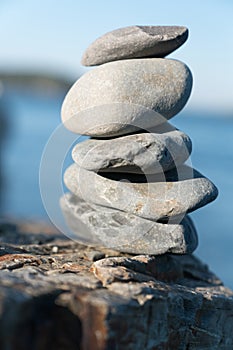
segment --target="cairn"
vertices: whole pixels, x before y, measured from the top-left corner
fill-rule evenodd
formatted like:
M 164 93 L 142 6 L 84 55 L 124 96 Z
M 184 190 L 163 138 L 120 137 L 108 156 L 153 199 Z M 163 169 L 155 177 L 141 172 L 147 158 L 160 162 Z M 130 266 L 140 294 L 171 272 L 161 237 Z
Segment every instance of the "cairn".
M 191 253 L 196 249 L 198 242 L 195 226 L 187 214 L 207 204 L 216 198 L 218 191 L 211 181 L 185 163 L 191 154 L 192 146 L 190 138 L 183 132 L 175 128 L 167 121 L 178 113 L 185 105 L 190 95 L 192 87 L 192 74 L 185 64 L 177 60 L 164 58 L 179 47 L 187 40 L 188 32 L 186 27 L 166 26 L 132 26 L 109 32 L 92 43 L 83 55 L 82 63 L 86 66 L 99 66 L 85 73 L 72 87 L 65 98 L 62 109 L 62 120 L 65 126 L 74 133 L 90 136 L 89 139 L 75 145 L 72 152 L 74 163 L 66 171 L 64 177 L 65 184 L 70 191 L 61 198 L 61 207 L 67 223 L 77 239 L 86 244 L 94 244 L 133 254 L 145 254 L 158 255 L 166 253 L 184 254 Z

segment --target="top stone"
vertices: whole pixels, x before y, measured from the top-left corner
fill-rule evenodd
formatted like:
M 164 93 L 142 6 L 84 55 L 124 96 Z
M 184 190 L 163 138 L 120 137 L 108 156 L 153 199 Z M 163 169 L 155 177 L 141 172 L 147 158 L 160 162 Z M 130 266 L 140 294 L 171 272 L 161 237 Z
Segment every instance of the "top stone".
M 181 26 L 128 26 L 130 27 L 121 28 L 107 33 L 100 37 L 91 44 L 84 53 L 81 63 L 85 66 L 93 66 L 117 60 L 136 58 L 145 58 L 149 57 L 162 58 L 179 48 L 188 38 L 188 28 Z

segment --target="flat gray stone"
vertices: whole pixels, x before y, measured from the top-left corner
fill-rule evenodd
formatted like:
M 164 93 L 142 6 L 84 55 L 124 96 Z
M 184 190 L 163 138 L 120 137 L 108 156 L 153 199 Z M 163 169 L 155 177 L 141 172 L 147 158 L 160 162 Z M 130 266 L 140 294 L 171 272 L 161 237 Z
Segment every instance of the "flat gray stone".
M 176 129 L 169 124 L 165 123 L 154 130 L 153 133 L 141 133 L 129 135 L 112 139 L 103 140 L 91 139 L 85 141 L 77 144 L 72 151 L 72 155 L 73 159 L 80 167 L 97 172 L 100 170 L 105 171 L 144 173 L 146 174 L 153 173 L 159 173 L 173 168 L 184 163 L 188 158 L 191 152 L 192 146 L 190 138 L 182 132 Z
M 89 135 L 95 137 L 105 137 L 123 135 L 138 130 L 138 128 L 147 129 L 163 123 L 178 113 L 185 105 L 190 95 L 192 86 L 192 76 L 190 71 L 186 65 L 180 61 L 165 59 L 154 58 L 150 59 L 138 59 L 112 62 L 105 64 L 90 71 L 83 75 L 73 86 L 68 93 L 63 103 L 62 110 L 62 121 L 69 130 L 84 135 Z
M 100 174 L 78 167 L 75 163 L 66 170 L 64 177 L 65 184 L 71 192 L 86 201 L 107 207 L 117 209 L 149 219 L 156 220 L 164 220 L 171 217 L 175 217 L 195 210 L 214 200 L 217 196 L 218 192 L 213 183 L 197 171 L 187 166 L 183 165 L 165 173 L 144 175 L 120 173 L 104 173 Z
M 125 252 L 136 254 L 153 254 L 157 255 L 169 252 L 178 254 L 191 253 L 196 249 L 198 242 L 196 230 L 190 218 L 187 216 L 178 224 L 164 224 L 144 219 L 134 215 L 116 210 L 95 205 L 88 203 L 73 195 L 67 193 L 61 199 L 60 203 L 64 217 L 69 228 L 77 235 L 72 238 L 86 243 L 98 245 Z
M 137 58 L 154 57 L 163 57 L 169 54 L 181 46 L 188 38 L 188 28 L 181 26 L 130 26 L 128 27 L 120 28 L 107 33 L 100 37 L 91 44 L 84 53 L 81 63 L 86 66 L 99 65 L 108 62 L 118 60 Z

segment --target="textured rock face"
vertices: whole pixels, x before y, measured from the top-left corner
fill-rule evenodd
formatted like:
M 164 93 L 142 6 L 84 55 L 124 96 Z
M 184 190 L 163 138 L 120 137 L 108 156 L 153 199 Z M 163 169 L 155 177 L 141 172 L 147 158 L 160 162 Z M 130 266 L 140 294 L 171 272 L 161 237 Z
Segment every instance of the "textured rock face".
M 179 254 L 191 253 L 196 249 L 198 242 L 196 230 L 190 218 L 187 216 L 178 224 L 164 224 L 144 219 L 134 215 L 116 210 L 95 205 L 86 202 L 81 199 L 70 194 L 66 194 L 61 200 L 61 208 L 65 217 L 66 221 L 72 232 L 76 234 L 77 241 L 98 245 L 134 254 L 151 254 L 160 255 L 168 252 Z
M 108 63 L 86 73 L 75 83 L 68 93 L 64 101 L 62 108 L 62 120 L 66 127 L 74 132 L 95 137 L 103 137 L 117 135 L 123 135 L 127 133 L 135 131 L 139 128 L 149 128 L 160 124 L 174 116 L 183 108 L 187 101 L 191 92 L 192 84 L 192 77 L 191 73 L 185 64 L 176 60 L 161 59 L 156 58 L 152 59 L 128 60 Z
M 94 350 L 142 350 L 160 349 L 177 350 L 229 350 L 233 348 L 232 326 L 233 322 L 233 292 L 222 286 L 221 282 L 206 266 L 193 256 L 186 255 L 180 256 L 169 254 L 158 256 L 131 256 L 106 249 L 99 249 L 88 247 L 66 239 L 60 234 L 40 225 L 24 223 L 21 227 L 7 224 L 0 226 L 0 240 L 1 244 L 0 259 L 0 350 L 57 350 Z
M 64 177 L 64 181 L 68 189 L 77 196 L 92 203 L 121 210 L 133 214 L 149 219 L 156 220 L 162 220 L 171 217 L 177 216 L 197 209 L 212 201 L 216 198 L 218 192 L 215 186 L 206 178 L 197 171 L 185 165 L 179 167 L 164 174 L 153 174 L 146 177 L 142 175 L 117 173 L 105 173 L 105 177 L 99 175 L 95 173 L 81 168 L 74 164 L 66 170 Z
M 146 174 L 151 173 L 159 173 L 173 168 L 184 163 L 188 158 L 191 152 L 192 146 L 191 141 L 188 136 L 173 127 L 167 123 L 164 124 L 160 127 L 157 127 L 155 133 L 142 133 L 130 135 L 113 139 L 105 140 L 90 139 L 80 143 L 75 146 L 72 152 L 73 160 L 81 167 L 93 171 L 98 172 L 99 170 L 119 172 L 125 172 L 142 173 Z
M 178 48 L 188 39 L 188 30 L 186 27 L 178 26 L 132 26 L 128 27 L 122 28 L 107 33 L 96 40 L 87 48 L 82 58 L 82 65 L 89 66 L 97 65 L 112 61 L 126 59 L 149 57 L 164 57 Z
M 176 275 L 178 284 L 165 284 L 158 281 L 159 280 L 152 281 L 151 276 L 151 271 L 146 272 L 147 276 L 140 272 L 148 270 L 142 266 L 146 261 L 147 268 L 151 263 L 150 258 L 142 257 L 136 257 L 132 259 L 118 258 L 112 258 L 97 262 L 93 264 L 93 269 L 95 274 L 109 290 L 122 296 L 125 302 L 129 296 L 134 298 L 134 300 L 140 303 L 141 308 L 137 308 L 136 304 L 131 303 L 130 312 L 134 319 L 129 322 L 124 311 L 119 309 L 111 314 L 109 322 L 115 321 L 117 325 L 116 317 L 121 325 L 119 331 L 121 335 L 122 349 L 159 349 L 180 350 L 193 349 L 198 350 L 209 349 L 213 350 L 222 349 L 227 350 L 232 348 L 233 342 L 231 333 L 232 325 L 232 316 L 229 312 L 233 299 L 230 291 L 231 296 L 227 301 L 222 294 L 222 287 L 219 288 L 213 287 L 207 290 L 205 286 L 193 287 L 192 282 L 179 282 L 182 280 Z M 198 282 L 203 276 L 203 271 L 193 257 L 177 257 L 182 261 L 172 261 L 176 267 L 176 273 L 182 265 L 188 277 L 191 272 L 191 280 L 195 275 Z M 224 316 L 218 312 L 224 307 L 228 308 Z M 138 341 L 130 344 L 130 339 L 134 339 L 136 333 L 138 337 Z M 143 313 L 148 311 L 148 318 L 144 318 Z M 220 329 L 224 317 L 224 320 L 223 333 Z M 163 267 L 167 262 L 163 261 Z M 173 273 L 170 269 L 170 277 Z M 154 259 L 154 266 L 157 264 Z

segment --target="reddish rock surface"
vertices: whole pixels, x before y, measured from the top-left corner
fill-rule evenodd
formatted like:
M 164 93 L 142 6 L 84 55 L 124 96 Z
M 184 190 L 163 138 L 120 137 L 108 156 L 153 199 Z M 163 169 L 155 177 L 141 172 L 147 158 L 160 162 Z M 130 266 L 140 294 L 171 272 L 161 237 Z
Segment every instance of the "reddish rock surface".
M 233 348 L 233 292 L 223 286 L 221 282 L 206 266 L 193 256 L 164 255 L 159 257 L 140 256 L 136 257 L 105 249 L 96 249 L 82 245 L 67 239 L 53 229 L 43 225 L 31 223 L 17 224 L 1 223 L 0 231 L 0 350 L 42 350 L 65 349 L 104 350 L 125 349 L 129 350 L 154 349 L 194 349 L 229 350 Z

